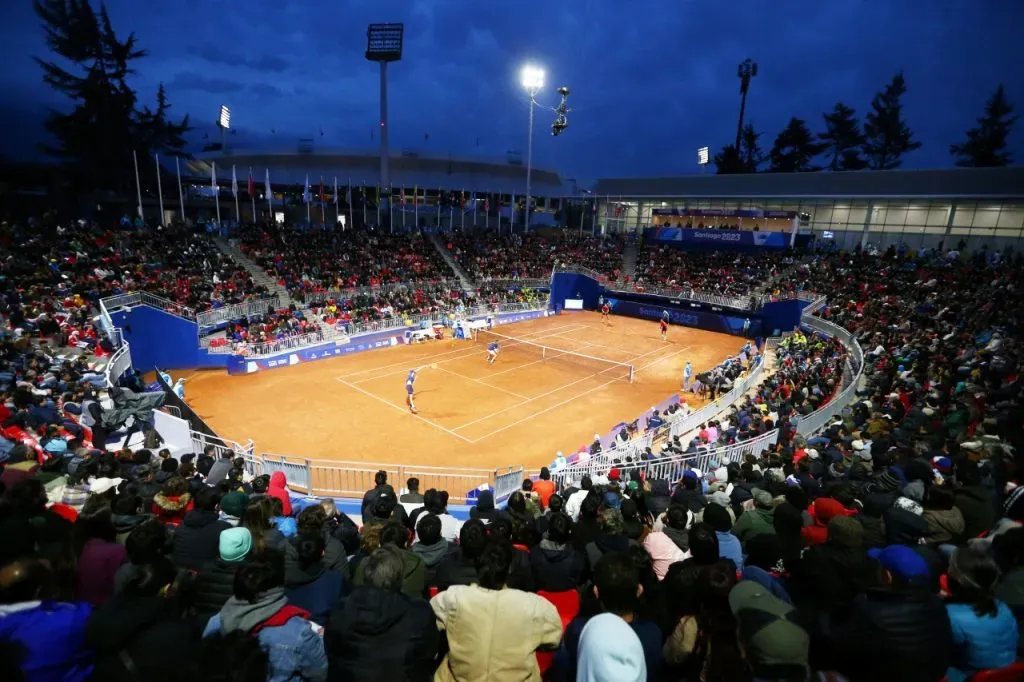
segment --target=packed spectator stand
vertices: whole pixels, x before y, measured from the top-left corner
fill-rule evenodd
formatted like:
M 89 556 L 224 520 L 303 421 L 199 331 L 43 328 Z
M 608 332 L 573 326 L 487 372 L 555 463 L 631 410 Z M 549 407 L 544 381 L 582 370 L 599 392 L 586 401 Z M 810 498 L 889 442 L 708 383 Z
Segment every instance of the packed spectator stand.
M 726 251 L 720 252 L 688 251 L 656 244 L 646 244 L 637 251 L 636 285 L 638 290 L 678 290 L 706 294 L 730 296 L 749 296 L 760 291 L 785 269 L 794 264 L 794 257 L 788 253 L 778 255 L 762 253 L 750 254 Z
M 556 261 L 587 267 L 615 281 L 620 277 L 624 239 L 618 236 L 597 237 L 569 232 L 553 236 L 536 233 L 500 234 L 496 232 L 475 230 L 463 232 L 459 231 L 444 235 L 447 247 L 461 266 L 478 282 L 490 280 L 549 278 Z
M 499 509 L 486 491 L 463 521 L 448 511 L 448 493 L 379 475 L 352 519 L 330 501 L 295 496 L 282 472 L 252 476 L 245 460 L 209 450 L 175 459 L 155 448 L 106 452 L 77 418 L 103 381 L 39 345 L 54 329 L 31 313 L 58 298 L 62 278 L 28 262 L 20 249 L 4 274 L 26 291 L 4 292 L 3 427 L 43 429 L 43 455 L 21 442 L 0 441 L 4 466 L 0 481 L 0 680 L 156 680 L 194 676 L 214 680 L 784 680 L 818 679 L 1000 682 L 1024 677 L 1019 658 L 1024 599 L 1024 469 L 1021 363 L 1024 263 L 941 253 L 831 254 L 815 258 L 794 277 L 829 300 L 818 316 L 853 332 L 866 354 L 865 367 L 850 368 L 848 352 L 836 340 L 798 331 L 777 345 L 771 374 L 694 440 L 667 440 L 654 457 L 718 452 L 717 444 L 780 429 L 779 441 L 765 451 L 658 479 L 616 462 L 561 487 L 546 469 Z M 852 368 L 862 380 L 857 399 L 816 434 L 801 433 L 800 421 L 831 402 Z M 67 269 L 87 312 L 92 283 L 74 264 Z M 727 384 L 707 375 L 707 385 L 720 392 Z M 27 325 L 14 337 L 14 310 Z M 727 366 L 718 378 L 736 381 Z

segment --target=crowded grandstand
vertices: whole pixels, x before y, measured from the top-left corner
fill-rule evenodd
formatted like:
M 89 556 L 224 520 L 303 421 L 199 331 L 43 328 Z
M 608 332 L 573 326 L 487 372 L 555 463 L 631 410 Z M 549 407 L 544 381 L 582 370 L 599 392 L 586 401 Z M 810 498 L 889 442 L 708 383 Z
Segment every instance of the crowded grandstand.
M 610 236 L 472 231 L 436 235 L 302 229 L 274 224 L 251 225 L 226 239 L 181 225 L 151 231 L 79 221 L 48 229 L 13 222 L 0 232 L 2 320 L 0 476 L 0 637 L 3 680 L 156 680 L 190 674 L 233 680 L 577 680 L 1020 680 L 1024 520 L 1020 354 L 1024 264 L 1020 255 L 928 249 L 755 252 L 692 252 Z M 293 348 L 391 319 L 444 316 L 479 304 L 548 307 L 548 296 L 536 282 L 571 264 L 612 286 L 676 290 L 762 301 L 802 300 L 801 324 L 770 338 L 750 338 L 736 356 L 692 374 L 665 408 L 626 420 L 610 441 L 597 437 L 501 489 L 486 486 L 464 507 L 465 493 L 388 476 L 385 452 L 360 501 L 316 496 L 312 481 L 215 436 L 194 437 L 193 451 L 172 452 L 154 426 L 154 413 L 169 410 L 164 389 L 151 390 L 138 371 L 111 370 L 123 334 L 103 319 L 108 297 L 139 293 L 139 305 L 162 305 L 195 318 L 230 310 L 212 334 L 232 351 L 294 338 Z

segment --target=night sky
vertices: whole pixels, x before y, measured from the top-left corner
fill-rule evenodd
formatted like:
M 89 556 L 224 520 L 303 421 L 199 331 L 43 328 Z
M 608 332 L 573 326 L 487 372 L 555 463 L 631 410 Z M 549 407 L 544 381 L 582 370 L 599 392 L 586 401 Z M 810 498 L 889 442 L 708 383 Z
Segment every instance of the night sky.
M 556 87 L 571 86 L 569 130 L 556 139 L 550 135 L 551 112 L 539 110 L 534 145 L 534 164 L 589 183 L 595 178 L 693 173 L 697 146 L 719 148 L 734 138 L 739 102 L 736 65 L 749 56 L 759 63 L 759 75 L 752 83 L 747 110 L 766 147 L 793 114 L 821 130 L 821 114 L 840 99 L 863 114 L 874 94 L 902 67 L 907 77 L 906 115 L 923 147 L 905 160 L 904 168 L 951 166 L 948 148 L 973 123 L 994 86 L 1002 80 L 1013 103 L 1024 114 L 1023 42 L 1024 3 L 1019 0 L 763 0 L 740 2 L 681 0 L 588 0 L 488 2 L 477 0 L 352 0 L 272 2 L 268 0 L 108 0 L 112 21 L 121 34 L 132 30 L 152 56 L 140 62 L 134 83 L 145 102 L 151 102 L 158 83 L 165 82 L 176 114 L 191 113 L 197 145 L 210 132 L 220 103 L 230 105 L 238 132 L 230 144 L 239 149 L 295 150 L 298 138 L 313 137 L 318 148 L 373 150 L 378 108 L 378 68 L 364 59 L 366 24 L 394 20 L 405 24 L 405 58 L 390 69 L 391 148 L 435 156 L 503 158 L 509 149 L 526 154 L 527 100 L 518 83 L 518 68 L 528 60 L 547 68 L 548 86 L 537 99 L 550 106 L 557 105 Z M 46 56 L 42 32 L 28 0 L 9 0 L 0 27 L 0 122 L 5 132 L 1 150 L 12 157 L 31 157 L 42 134 L 39 121 L 47 106 L 61 106 L 61 99 L 43 85 L 32 55 Z M 1011 138 L 1017 164 L 1024 163 L 1024 120 Z

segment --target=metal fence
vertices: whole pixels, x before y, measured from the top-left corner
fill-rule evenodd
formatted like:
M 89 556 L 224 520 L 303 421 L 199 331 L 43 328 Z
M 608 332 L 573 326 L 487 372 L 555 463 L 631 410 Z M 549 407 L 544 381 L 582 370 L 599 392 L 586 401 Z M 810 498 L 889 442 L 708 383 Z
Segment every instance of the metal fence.
M 199 455 L 204 453 L 208 447 L 212 449 L 210 455 L 219 460 L 224 454 L 230 454 L 234 457 L 244 457 L 248 463 L 254 456 L 255 446 L 251 439 L 244 444 L 228 439 L 222 438 L 191 430 L 190 435 L 194 454 Z M 250 467 L 249 473 L 259 473 Z
M 517 289 L 527 288 L 536 289 L 546 289 L 550 287 L 550 280 L 541 278 L 522 278 L 518 279 L 480 279 L 476 281 L 477 288 L 494 288 Z
M 457 290 L 462 290 L 461 280 L 456 279 L 438 279 L 404 283 L 398 283 L 373 286 L 333 289 L 317 292 L 297 292 L 295 296 L 302 299 L 309 306 L 320 306 L 332 299 L 348 299 L 360 295 L 375 296 L 421 289 L 435 289 L 439 288 Z
M 616 283 L 611 287 L 612 291 L 628 293 L 655 295 L 669 298 L 703 303 L 715 306 L 725 307 L 742 310 L 753 310 L 755 306 L 755 298 L 751 296 L 729 296 L 717 294 L 704 293 L 682 287 L 655 287 L 632 282 L 628 284 L 622 283 Z
M 379 470 L 387 473 L 389 483 L 397 489 L 403 487 L 409 478 L 419 478 L 421 491 L 433 488 L 448 491 L 452 503 L 465 504 L 474 498 L 474 491 L 484 488 L 493 489 L 496 502 L 503 502 L 515 491 L 520 489 L 525 474 L 522 466 L 493 469 L 440 467 L 400 464 L 375 464 L 371 462 L 358 462 L 302 459 L 284 455 L 264 454 L 259 456 L 247 455 L 246 460 L 253 474 L 268 474 L 278 471 L 285 473 L 289 488 L 314 496 L 361 498 L 364 493 L 374 487 L 374 479 Z
M 831 401 L 811 414 L 801 417 L 796 426 L 799 435 L 808 436 L 820 430 L 857 398 L 856 394 L 864 368 L 864 358 L 863 351 L 859 343 L 850 332 L 830 322 L 807 315 L 801 320 L 805 326 L 838 339 L 849 350 L 848 372 L 844 372 L 843 387 Z
M 278 295 L 267 298 L 248 301 L 213 309 L 196 314 L 196 321 L 201 333 L 207 328 L 236 319 L 248 319 L 255 316 L 261 316 L 277 308 L 280 302 Z
M 132 362 L 129 343 L 123 342 L 111 356 L 104 370 L 104 372 L 108 385 L 112 386 L 116 385 L 118 381 L 132 366 Z
M 748 374 L 735 383 L 731 390 L 714 401 L 684 416 L 675 418 L 671 423 L 669 434 L 672 437 L 682 436 L 709 421 L 714 420 L 727 411 L 732 404 L 741 398 L 752 388 L 760 382 L 765 370 L 763 355 L 759 355 L 755 360 L 755 366 Z
M 193 309 L 156 295 L 145 292 L 131 292 L 101 299 L 101 304 L 109 314 L 122 308 L 140 305 L 145 305 L 192 321 L 196 321 L 196 314 Z

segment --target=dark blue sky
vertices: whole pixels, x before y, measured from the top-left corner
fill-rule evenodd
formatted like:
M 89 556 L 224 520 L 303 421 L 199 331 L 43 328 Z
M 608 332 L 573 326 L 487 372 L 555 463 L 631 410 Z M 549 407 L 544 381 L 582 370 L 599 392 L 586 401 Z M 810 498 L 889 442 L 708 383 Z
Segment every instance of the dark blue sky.
M 369 149 L 378 114 L 378 70 L 364 59 L 366 25 L 378 21 L 402 21 L 406 26 L 405 59 L 390 69 L 391 147 L 440 156 L 503 158 L 509 149 L 526 153 L 527 99 L 518 85 L 518 68 L 528 60 L 547 68 L 548 86 L 538 99 L 554 107 L 560 84 L 572 87 L 570 127 L 559 139 L 550 137 L 551 113 L 540 111 L 535 131 L 534 164 L 588 182 L 598 177 L 668 175 L 695 172 L 695 149 L 706 144 L 716 150 L 734 137 L 739 100 L 736 64 L 751 56 L 761 70 L 751 87 L 747 111 L 767 146 L 792 114 L 821 129 L 821 114 L 840 99 L 864 114 L 874 93 L 902 67 L 907 77 L 906 115 L 923 147 L 906 160 L 905 168 L 951 166 L 948 148 L 973 122 L 994 86 L 1002 80 L 1018 110 L 1024 112 L 1023 48 L 1019 33 L 1024 23 L 1024 3 L 1019 0 L 750 0 L 743 2 L 680 0 L 588 0 L 489 2 L 474 0 L 352 0 L 272 2 L 268 0 L 108 0 L 109 11 L 119 32 L 134 31 L 151 56 L 140 63 L 135 85 L 145 100 L 151 100 L 159 82 L 165 82 L 176 113 L 191 113 L 195 125 L 209 131 L 221 102 L 232 107 L 236 147 L 294 149 L 299 137 L 314 137 L 318 147 Z M 43 85 L 31 56 L 47 54 L 30 0 L 11 0 L 0 25 L 3 151 L 15 157 L 32 153 L 43 109 L 62 102 Z M 1024 121 L 1012 137 L 1016 163 L 1024 163 Z

